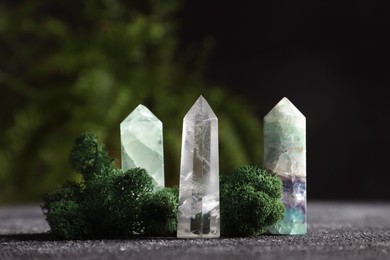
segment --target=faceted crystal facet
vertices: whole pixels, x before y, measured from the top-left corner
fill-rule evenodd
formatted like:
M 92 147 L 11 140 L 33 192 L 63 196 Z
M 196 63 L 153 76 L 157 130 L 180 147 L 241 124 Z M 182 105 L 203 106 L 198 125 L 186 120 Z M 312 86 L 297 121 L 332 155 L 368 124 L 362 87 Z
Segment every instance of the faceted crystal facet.
M 274 234 L 306 234 L 306 150 L 306 118 L 287 98 L 283 98 L 264 118 L 264 167 L 279 175 L 283 183 L 283 192 L 282 201 L 286 209 L 285 217 L 270 229 L 270 232 Z
M 181 158 L 180 181 L 179 197 L 177 237 L 182 238 L 215 238 L 220 236 L 219 186 L 219 161 L 218 138 L 218 120 L 216 116 L 205 99 L 201 95 L 183 119 L 183 125 L 182 147 Z
M 140 105 L 135 109 L 134 109 L 126 119 L 120 124 L 121 136 L 121 145 L 122 165 L 122 169 L 129 169 L 137 167 L 146 169 L 149 175 L 153 178 L 156 190 L 164 187 L 164 171 L 163 148 L 163 142 L 162 123 L 149 109 L 142 105 Z

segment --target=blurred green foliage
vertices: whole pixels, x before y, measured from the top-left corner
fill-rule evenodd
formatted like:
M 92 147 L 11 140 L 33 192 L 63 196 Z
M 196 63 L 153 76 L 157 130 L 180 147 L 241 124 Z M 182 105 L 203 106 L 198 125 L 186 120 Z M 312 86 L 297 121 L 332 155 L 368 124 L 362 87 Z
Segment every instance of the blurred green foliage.
M 177 28 L 179 24 L 175 15 L 180 11 L 180 0 L 140 0 L 132 1 L 110 0 L 66 0 L 52 1 L 48 0 L 18 1 L 5 0 L 0 3 L 0 157 L 0 203 L 39 200 L 45 192 L 51 190 L 60 183 L 77 178 L 68 164 L 68 155 L 75 137 L 85 131 L 94 131 L 105 145 L 111 156 L 117 158 L 117 164 L 120 156 L 119 123 L 140 103 L 146 105 L 164 124 L 165 173 L 168 186 L 178 183 L 181 141 L 182 118 L 200 94 L 204 95 L 219 118 L 220 142 L 220 165 L 222 173 L 244 163 L 258 163 L 261 159 L 261 129 L 259 121 L 252 113 L 245 100 L 231 95 L 221 88 L 204 84 L 202 80 L 203 55 L 210 47 L 206 40 L 204 50 L 178 52 Z

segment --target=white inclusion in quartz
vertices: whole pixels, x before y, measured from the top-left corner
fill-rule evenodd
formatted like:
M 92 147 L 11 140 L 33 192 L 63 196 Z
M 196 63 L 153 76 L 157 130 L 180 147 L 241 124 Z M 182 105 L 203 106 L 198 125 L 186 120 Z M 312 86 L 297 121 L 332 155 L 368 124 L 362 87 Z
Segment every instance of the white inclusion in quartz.
M 281 179 L 283 183 L 283 190 L 282 201 L 286 209 L 284 218 L 270 228 L 270 232 L 274 234 L 305 234 L 307 225 L 306 220 L 306 124 L 306 118 L 287 98 L 283 98 L 264 118 L 264 167 L 276 173 Z
M 153 179 L 156 191 L 164 187 L 164 168 L 163 145 L 163 140 L 162 123 L 149 109 L 142 105 L 140 105 L 132 111 L 120 125 L 121 139 L 121 145 L 122 167 L 125 170 L 137 167 L 144 168 Z
M 220 220 L 219 197 L 219 165 L 218 130 L 218 120 L 216 116 L 205 99 L 201 95 L 183 119 L 183 127 L 180 178 L 177 237 L 180 238 L 216 238 L 220 236 Z

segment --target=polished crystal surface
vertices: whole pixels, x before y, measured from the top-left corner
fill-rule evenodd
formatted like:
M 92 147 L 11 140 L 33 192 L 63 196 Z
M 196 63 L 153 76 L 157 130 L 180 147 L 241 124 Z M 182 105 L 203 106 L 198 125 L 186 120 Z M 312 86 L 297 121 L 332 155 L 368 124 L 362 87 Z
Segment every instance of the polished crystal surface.
M 164 187 L 164 169 L 163 146 L 163 140 L 162 123 L 149 109 L 142 105 L 140 105 L 132 111 L 120 125 L 121 139 L 121 147 L 122 169 L 130 169 L 136 167 L 138 167 L 146 169 L 149 175 L 153 178 L 156 190 Z
M 183 119 L 182 147 L 181 158 L 178 218 L 177 237 L 182 238 L 215 238 L 220 236 L 219 188 L 219 161 L 218 138 L 218 120 L 216 116 L 205 99 L 201 95 Z
M 274 234 L 306 234 L 306 216 L 306 118 L 287 98 L 283 98 L 264 118 L 264 167 L 276 173 L 282 179 L 283 185 L 283 192 L 282 201 L 286 209 L 285 217 L 270 229 L 270 232 Z

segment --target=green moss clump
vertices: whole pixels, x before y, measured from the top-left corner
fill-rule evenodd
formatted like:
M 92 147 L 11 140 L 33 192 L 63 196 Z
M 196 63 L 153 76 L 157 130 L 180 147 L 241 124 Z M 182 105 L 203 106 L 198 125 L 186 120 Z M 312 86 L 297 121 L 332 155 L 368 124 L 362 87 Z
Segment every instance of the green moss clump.
M 154 193 L 150 196 L 146 198 L 142 206 L 141 217 L 143 223 L 144 228 L 145 226 L 144 234 L 148 236 L 175 236 L 177 229 L 178 198 L 178 188 L 165 188 Z
M 111 216 L 114 226 L 123 230 L 123 235 L 129 236 L 142 235 L 145 228 L 142 224 L 142 209 L 145 197 L 151 196 L 154 188 L 152 177 L 147 174 L 146 170 L 140 168 L 136 168 L 126 171 L 114 179 L 113 186 L 113 201 L 110 202 L 112 210 L 112 216 Z M 154 216 L 158 218 L 158 215 Z
M 176 230 L 177 212 L 177 192 L 170 188 L 165 188 L 153 194 L 154 185 L 151 178 L 144 169 L 136 168 L 125 171 L 114 167 L 113 161 L 98 143 L 95 134 L 85 133 L 76 139 L 70 157 L 72 167 L 84 177 L 82 183 L 70 182 L 66 183 L 44 197 L 43 211 L 54 235 L 64 239 L 80 239 L 110 236 L 134 236 L 138 235 L 169 236 L 174 234 L 173 230 Z
M 98 144 L 96 136 L 92 133 L 87 132 L 76 138 L 75 142 L 70 154 L 70 162 L 73 169 L 83 175 L 83 179 L 86 181 L 94 180 L 96 177 L 104 175 L 111 175 L 112 172 L 116 170 L 113 165 L 113 159 L 111 159 L 101 145 Z
M 78 202 L 70 200 L 65 200 L 63 201 L 55 201 L 50 205 L 50 209 L 47 214 L 47 220 L 51 228 L 51 233 L 57 237 L 61 238 L 70 239 L 80 239 L 87 238 L 90 233 L 90 226 L 87 220 L 82 208 Z
M 46 219 L 50 226 L 52 234 L 58 237 L 70 239 L 85 238 L 90 232 L 90 224 L 86 221 L 84 212 L 82 209 L 80 202 L 84 192 L 84 188 L 80 184 L 73 182 L 68 182 L 47 195 L 43 199 L 44 205 L 42 206 Z
M 231 173 L 230 175 L 222 176 L 220 185 L 221 211 L 221 234 L 224 236 L 254 236 L 262 234 L 266 232 L 270 226 L 274 224 L 284 216 L 284 207 L 280 200 L 282 193 L 282 182 L 279 178 L 266 170 L 255 166 L 242 166 Z

